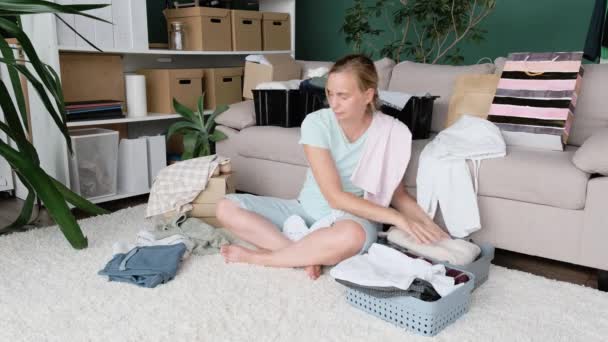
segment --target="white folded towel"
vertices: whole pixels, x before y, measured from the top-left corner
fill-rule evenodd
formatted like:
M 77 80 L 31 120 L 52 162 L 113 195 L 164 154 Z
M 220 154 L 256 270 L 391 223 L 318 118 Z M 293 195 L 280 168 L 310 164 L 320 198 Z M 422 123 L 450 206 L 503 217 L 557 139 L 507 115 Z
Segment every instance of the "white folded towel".
M 329 227 L 333 225 L 337 220 L 340 217 L 346 214 L 344 211 L 338 210 L 332 210 L 331 213 L 321 218 L 317 221 L 309 228 L 305 222 L 303 218 L 297 215 L 293 215 L 289 217 L 284 221 L 282 230 L 283 234 L 293 241 L 297 241 L 314 231 L 320 228 Z
M 407 103 L 412 96 L 411 94 L 400 92 L 390 91 L 386 91 L 380 90 L 378 95 L 379 95 L 380 100 L 385 102 L 400 110 L 404 108 Z
M 423 244 L 415 242 L 414 238 L 409 233 L 394 227 L 390 227 L 387 238 L 391 242 L 405 248 L 418 255 L 428 257 L 438 261 L 448 262 L 453 265 L 458 265 L 462 266 L 470 264 L 478 257 L 481 252 L 480 247 L 470 242 L 460 239 L 444 239 L 432 244 Z
M 299 89 L 299 86 L 301 82 L 301 80 L 293 79 L 295 80 L 283 81 L 266 82 L 260 83 L 258 84 L 255 89 L 258 90 L 290 90 Z
M 332 277 L 364 286 L 389 287 L 396 287 L 400 289 L 407 290 L 416 278 L 428 281 L 441 297 L 445 296 L 463 284 L 455 285 L 455 279 L 445 275 L 447 269 L 441 264 L 433 265 L 422 259 L 414 259 L 396 250 L 386 246 L 374 243 L 369 249 L 367 254 L 353 256 L 337 264 L 329 273 Z
M 329 72 L 329 68 L 325 67 L 319 67 L 317 68 L 313 68 L 308 70 L 304 76 L 303 79 L 307 79 L 315 77 L 321 77 L 325 75 Z

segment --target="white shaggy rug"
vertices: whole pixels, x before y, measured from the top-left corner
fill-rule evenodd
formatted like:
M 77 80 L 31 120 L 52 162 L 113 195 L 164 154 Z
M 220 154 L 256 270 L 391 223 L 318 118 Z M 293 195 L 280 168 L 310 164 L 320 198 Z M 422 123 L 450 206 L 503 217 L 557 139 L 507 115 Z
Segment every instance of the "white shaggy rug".
M 149 225 L 143 220 L 144 206 L 138 206 L 109 215 L 82 220 L 81 225 L 89 239 L 89 248 L 79 251 L 71 249 L 56 226 L 0 237 L 0 341 L 340 341 L 556 341 L 608 341 L 608 294 L 592 289 L 493 266 L 489 281 L 474 293 L 470 311 L 433 338 L 418 336 L 353 308 L 345 301 L 343 288 L 326 274 L 316 281 L 309 280 L 302 270 L 274 269 L 245 265 L 225 264 L 219 255 L 207 256 L 193 256 L 185 262 L 174 280 L 153 289 L 140 288 L 129 284 L 108 281 L 97 273 L 111 257 L 111 247 L 114 241 L 133 241 L 137 231 Z

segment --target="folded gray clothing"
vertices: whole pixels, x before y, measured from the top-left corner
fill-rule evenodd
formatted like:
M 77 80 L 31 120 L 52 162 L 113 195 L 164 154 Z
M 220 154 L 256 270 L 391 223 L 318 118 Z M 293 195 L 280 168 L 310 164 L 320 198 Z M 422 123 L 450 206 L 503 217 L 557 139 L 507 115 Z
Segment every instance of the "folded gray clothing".
M 165 224 L 157 225 L 151 233 L 158 240 L 173 235 L 178 234 L 183 235 L 191 239 L 195 245 L 191 253 L 198 255 L 206 255 L 219 253 L 220 247 L 234 242 L 231 236 L 223 231 L 212 226 L 197 218 L 187 218 L 180 216 Z
M 159 284 L 166 283 L 175 277 L 179 265 L 182 257 L 186 250 L 186 245 L 183 243 L 172 245 L 168 245 L 136 247 L 127 253 L 120 253 L 115 255 L 98 274 L 108 276 L 110 281 L 116 281 L 130 283 L 143 287 L 151 288 L 155 287 Z

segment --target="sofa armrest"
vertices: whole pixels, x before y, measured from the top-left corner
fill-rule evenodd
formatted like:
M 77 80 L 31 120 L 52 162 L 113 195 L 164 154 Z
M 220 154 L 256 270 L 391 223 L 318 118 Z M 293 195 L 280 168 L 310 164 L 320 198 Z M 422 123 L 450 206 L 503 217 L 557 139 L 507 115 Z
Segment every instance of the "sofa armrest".
M 576 167 L 585 172 L 592 174 L 600 174 L 608 177 L 608 156 L 606 152 L 608 149 L 608 129 L 604 129 L 596 132 L 584 142 L 582 146 L 574 153 L 572 161 Z
M 608 212 L 605 205 L 608 201 L 608 177 L 602 176 L 590 179 L 587 189 L 587 197 L 584 212 L 584 225 L 582 231 L 580 244 L 581 258 L 581 263 L 593 267 L 603 270 L 608 270 L 608 250 L 606 247 L 606 241 L 608 241 L 608 228 L 605 223 L 608 222 Z
M 215 120 L 217 124 L 225 126 L 232 128 L 236 130 L 241 130 L 248 127 L 256 125 L 255 115 L 254 100 L 246 100 L 241 102 L 230 104 L 228 110 L 218 116 Z

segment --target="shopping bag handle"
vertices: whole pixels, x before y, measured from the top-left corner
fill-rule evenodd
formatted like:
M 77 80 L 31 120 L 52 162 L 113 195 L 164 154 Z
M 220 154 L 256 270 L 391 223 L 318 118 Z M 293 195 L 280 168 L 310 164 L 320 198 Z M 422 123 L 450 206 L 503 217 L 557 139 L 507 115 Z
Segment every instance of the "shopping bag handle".
M 545 73 L 543 72 L 533 72 L 526 70 L 524 70 L 524 73 L 529 76 L 539 76 Z M 527 69 L 526 64 L 527 61 L 530 56 L 526 56 L 526 57 L 523 62 L 524 66 L 524 69 Z M 550 61 L 554 62 L 559 58 L 559 54 L 558 56 L 556 56 Z

